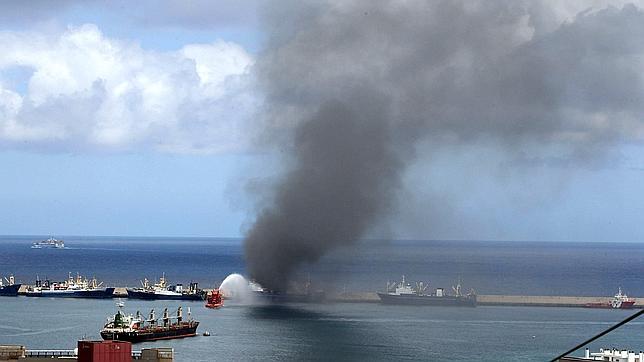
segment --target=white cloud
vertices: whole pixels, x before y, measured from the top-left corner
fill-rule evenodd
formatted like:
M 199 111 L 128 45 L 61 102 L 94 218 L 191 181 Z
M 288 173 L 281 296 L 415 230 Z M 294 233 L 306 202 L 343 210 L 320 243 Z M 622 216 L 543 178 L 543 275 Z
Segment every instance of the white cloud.
M 239 151 L 249 146 L 248 126 L 259 99 L 251 90 L 252 77 L 250 72 L 254 59 L 241 46 L 219 40 L 209 44 L 192 44 L 174 52 L 160 52 L 141 49 L 136 43 L 106 38 L 94 24 L 70 28 L 62 34 L 47 34 L 32 32 L 0 32 L 0 113 L 0 147 L 41 148 L 69 151 L 87 150 L 118 151 L 149 149 L 166 152 L 209 153 Z M 32 70 L 22 87 L 10 78 L 18 67 L 24 73 L 24 68 Z

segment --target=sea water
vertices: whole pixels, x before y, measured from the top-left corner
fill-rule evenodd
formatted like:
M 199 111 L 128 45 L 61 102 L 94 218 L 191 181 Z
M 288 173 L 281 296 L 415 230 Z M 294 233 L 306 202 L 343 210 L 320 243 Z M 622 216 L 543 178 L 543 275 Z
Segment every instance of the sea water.
M 376 304 L 317 304 L 278 306 L 227 306 L 218 310 L 205 309 L 202 302 L 150 301 L 125 300 L 126 312 L 173 309 L 180 305 L 191 308 L 193 317 L 201 322 L 198 332 L 209 331 L 212 336 L 139 344 L 134 349 L 158 346 L 174 347 L 177 361 L 248 360 L 280 359 L 291 360 L 425 360 L 542 361 L 551 358 L 629 315 L 632 311 L 573 308 L 493 307 L 464 308 L 387 306 Z M 322 285 L 345 290 L 374 291 L 405 274 L 407 279 L 429 282 L 432 287 L 449 287 L 459 277 L 467 288 L 474 288 L 480 294 L 575 295 L 612 295 L 620 285 L 629 295 L 644 296 L 643 270 L 644 248 L 642 244 L 405 241 L 401 242 L 365 241 L 324 258 L 316 265 L 304 267 L 300 275 Z M 97 278 L 112 286 L 137 285 L 142 278 L 154 279 L 164 273 L 171 283 L 198 281 L 202 287 L 215 287 L 231 272 L 245 273 L 242 245 L 235 239 L 142 238 L 64 238 L 69 249 L 29 249 L 30 243 L 39 237 L 3 237 L 0 241 L 0 274 L 14 273 L 19 281 L 31 283 L 37 276 L 54 280 L 65 279 L 70 272 Z M 21 344 L 31 348 L 73 348 L 79 338 L 97 339 L 106 318 L 116 311 L 115 300 L 98 300 L 6 297 L 0 299 L 0 344 Z M 593 350 L 604 346 L 643 350 L 644 322 L 636 320 L 591 345 Z

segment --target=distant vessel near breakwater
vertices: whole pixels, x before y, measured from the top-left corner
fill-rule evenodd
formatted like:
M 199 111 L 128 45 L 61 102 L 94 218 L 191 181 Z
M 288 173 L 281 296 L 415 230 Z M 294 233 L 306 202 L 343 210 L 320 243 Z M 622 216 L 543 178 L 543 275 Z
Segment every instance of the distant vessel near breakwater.
M 15 277 L 12 275 L 10 275 L 9 278 L 4 277 L 4 282 L 2 277 L 0 277 L 0 296 L 17 296 L 20 288 L 22 284 L 19 284 L 15 283 Z
M 584 307 L 591 308 L 617 309 L 632 309 L 636 302 L 635 298 L 630 298 L 625 294 L 622 293 L 621 286 L 616 294 L 613 298 L 608 301 L 602 302 L 595 302 L 587 303 Z
M 146 277 L 141 283 L 142 287 L 138 288 L 128 288 L 127 291 L 128 298 L 136 299 L 157 300 L 204 300 L 206 293 L 198 287 L 198 283 L 194 282 L 190 282 L 188 290 L 184 290 L 182 284 L 168 285 L 164 273 L 156 284 L 150 284 Z
M 68 279 L 61 282 L 53 282 L 48 280 L 42 281 L 39 279 L 36 280 L 36 284 L 27 288 L 25 295 L 29 297 L 46 297 L 69 298 L 112 298 L 115 288 L 101 287 L 102 282 L 99 283 L 96 278 L 88 279 L 83 277 L 78 273 L 75 278 L 69 273 Z
M 476 294 L 472 291 L 465 295 L 461 292 L 461 286 L 460 281 L 456 286 L 452 287 L 453 293 L 448 295 L 443 288 L 438 288 L 432 293 L 427 291 L 429 285 L 421 282 L 414 287 L 409 283 L 405 281 L 405 277 L 403 274 L 401 282 L 391 285 L 388 283 L 386 292 L 378 292 L 377 294 L 383 304 L 412 305 L 425 305 L 448 306 L 456 306 L 475 307 L 477 303 L 477 299 Z

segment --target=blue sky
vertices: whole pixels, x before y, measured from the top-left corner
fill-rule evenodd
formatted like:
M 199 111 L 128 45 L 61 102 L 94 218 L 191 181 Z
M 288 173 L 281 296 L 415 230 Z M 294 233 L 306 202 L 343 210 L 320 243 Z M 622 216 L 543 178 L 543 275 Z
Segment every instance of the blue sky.
M 0 162 L 4 171 L 0 180 L 0 234 L 106 235 L 239 236 L 247 213 L 238 183 L 242 172 L 261 157 L 242 152 L 161 152 L 138 144 L 113 152 L 95 145 L 71 146 L 59 145 L 57 140 L 44 145 L 36 141 L 24 140 L 0 149 Z M 136 43 L 143 51 L 174 52 L 189 44 L 207 44 L 222 40 L 236 44 L 251 54 L 258 52 L 261 46 L 262 37 L 255 27 L 252 14 L 240 17 L 241 24 L 233 21 L 194 26 L 182 24 L 180 20 L 175 23 L 146 23 L 138 19 L 155 6 L 144 2 L 135 10 L 126 2 L 105 7 L 100 3 L 62 3 L 50 8 L 34 1 L 33 7 L 42 11 L 33 11 L 29 5 L 9 11 L 5 9 L 6 18 L 0 19 L 0 31 L 16 33 L 54 34 L 55 38 L 75 27 L 91 23 L 106 39 Z M 0 72 L 5 84 L 21 95 L 26 95 L 31 67 L 5 66 Z M 230 2 L 221 4 L 225 16 L 226 8 L 252 13 L 254 5 L 245 10 Z
M 2 227 L 5 234 L 45 234 L 167 236 L 196 235 L 238 236 L 244 216 L 244 206 L 239 204 L 239 196 L 228 194 L 228 190 L 235 190 L 234 180 L 239 178 L 240 163 L 251 162 L 244 157 L 235 155 L 197 156 L 142 154 L 93 155 L 48 154 L 38 154 L 23 152 L 4 152 L 0 157 L 1 162 L 10 171 L 3 176 L 0 197 L 5 205 L 12 205 L 2 209 Z
M 249 180 L 271 178 L 279 166 L 269 152 L 255 147 L 260 132 L 259 117 L 262 99 L 251 68 L 263 52 L 268 36 L 259 18 L 260 6 L 250 1 L 190 2 L 167 1 L 162 7 L 151 1 L 105 3 L 99 2 L 34 2 L 0 4 L 0 46 L 6 51 L 0 58 L 0 187 L 0 234 L 179 236 L 239 237 L 254 215 L 252 195 L 247 192 Z M 644 150 L 631 139 L 618 146 L 596 163 L 579 165 L 513 164 L 517 160 L 495 147 L 475 143 L 467 147 L 443 148 L 436 155 L 420 152 L 406 174 L 403 200 L 388 221 L 372 232 L 372 236 L 438 239 L 635 241 L 644 241 L 644 231 L 640 226 L 644 200 L 641 182 L 644 170 Z M 562 23 L 582 10 L 571 5 L 553 10 Z M 424 214 L 425 205 L 443 200 L 445 207 Z M 428 217 L 444 220 L 428 231 L 424 221 Z

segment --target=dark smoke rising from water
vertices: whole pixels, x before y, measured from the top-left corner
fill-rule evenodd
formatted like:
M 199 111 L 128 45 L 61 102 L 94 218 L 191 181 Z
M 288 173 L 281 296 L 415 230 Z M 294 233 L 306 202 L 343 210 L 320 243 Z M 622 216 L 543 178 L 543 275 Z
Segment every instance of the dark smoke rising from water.
M 586 12 L 560 25 L 552 25 L 549 1 L 449 1 L 279 3 L 280 7 L 266 12 L 270 48 L 258 59 L 256 70 L 267 100 L 266 134 L 271 135 L 275 145 L 288 140 L 290 153 L 284 158 L 291 165 L 274 191 L 272 203 L 257 212 L 256 222 L 246 235 L 245 250 L 250 276 L 271 289 L 284 289 L 291 273 L 302 263 L 314 262 L 332 248 L 360 239 L 396 202 L 396 192 L 406 165 L 411 162 L 415 142 L 421 138 L 433 140 L 437 150 L 442 143 L 461 144 L 483 139 L 536 159 L 555 152 L 574 163 L 595 158 L 616 143 L 639 141 L 644 131 L 640 118 L 644 112 L 643 71 L 644 67 L 644 14 L 634 6 Z M 293 126 L 292 139 L 283 132 Z
M 300 124 L 295 134 L 294 151 L 296 156 L 295 165 L 278 187 L 273 207 L 264 209 L 246 239 L 246 255 L 250 273 L 260 284 L 274 289 L 283 290 L 295 266 L 303 262 L 314 262 L 329 249 L 354 240 L 361 236 L 373 221 L 391 201 L 396 189 L 402 164 L 395 152 L 391 139 L 391 125 L 385 109 L 374 105 L 358 114 L 340 101 L 331 101 L 322 105 L 312 118 Z

